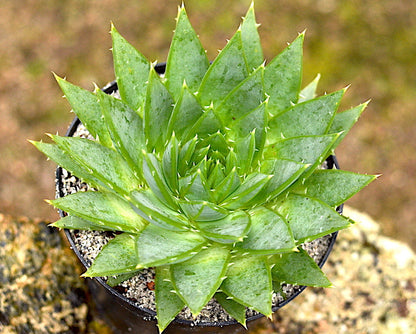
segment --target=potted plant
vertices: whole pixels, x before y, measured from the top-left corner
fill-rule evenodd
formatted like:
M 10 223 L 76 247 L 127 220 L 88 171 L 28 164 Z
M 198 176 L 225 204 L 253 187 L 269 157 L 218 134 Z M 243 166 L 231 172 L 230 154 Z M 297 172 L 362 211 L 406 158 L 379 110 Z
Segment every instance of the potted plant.
M 56 76 L 57 81 L 77 116 L 88 131 L 90 138 L 50 136 L 55 143 L 32 142 L 36 147 L 63 168 L 89 185 L 89 191 L 79 191 L 48 202 L 68 214 L 52 225 L 77 231 L 109 231 L 105 243 L 83 277 L 108 277 L 108 283 L 115 285 L 145 270 L 151 270 L 154 276 L 155 309 L 159 328 L 162 332 L 185 306 L 196 317 L 213 298 L 234 318 L 245 326 L 247 308 L 270 317 L 277 293 L 281 292 L 282 284 L 328 287 L 330 282 L 302 245 L 350 226 L 353 222 L 336 211 L 337 207 L 372 181 L 376 176 L 352 173 L 322 166 L 364 110 L 366 103 L 340 113 L 336 111 L 345 89 L 318 97 L 315 93 L 319 77 L 301 90 L 303 33 L 269 63 L 265 66 L 252 5 L 235 34 L 211 65 L 182 5 L 179 9 L 176 27 L 163 76 L 158 75 L 153 65 L 112 27 L 113 53 L 118 96 L 110 95 L 97 88 L 91 93 Z

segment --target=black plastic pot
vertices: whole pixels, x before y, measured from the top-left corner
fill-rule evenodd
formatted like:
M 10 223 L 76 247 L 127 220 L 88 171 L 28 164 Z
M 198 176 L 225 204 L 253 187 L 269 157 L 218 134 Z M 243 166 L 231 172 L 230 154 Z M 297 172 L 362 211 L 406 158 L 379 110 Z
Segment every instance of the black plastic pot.
M 87 283 L 94 303 L 97 310 L 113 331 L 113 333 L 129 333 L 154 334 L 158 333 L 154 311 L 138 306 L 131 300 L 127 298 L 115 289 L 111 287 L 101 278 L 97 277 L 92 279 L 87 279 Z M 224 322 L 202 323 L 195 325 L 190 321 L 179 319 L 175 319 L 164 332 L 165 334 L 198 333 L 244 333 L 246 330 L 235 321 Z M 77 248 L 73 238 L 69 230 L 65 230 L 66 236 L 73 250 L 86 269 L 88 266 L 87 262 Z M 326 261 L 333 247 L 337 236 L 337 232 L 331 234 L 328 249 L 318 265 L 322 267 Z M 57 188 L 59 197 L 63 197 L 62 168 L 58 167 L 56 171 Z M 287 304 L 299 295 L 306 287 L 302 285 L 297 292 L 284 301 L 273 307 L 273 312 Z M 81 122 L 76 116 L 67 130 L 66 136 L 72 136 Z M 116 82 L 112 82 L 102 89 L 105 93 L 110 94 L 117 90 L 117 86 Z M 339 170 L 339 166 L 335 156 L 330 156 L 327 160 L 328 169 L 331 169 L 335 166 Z M 255 320 L 264 316 L 260 314 L 247 319 L 247 324 L 249 328 L 255 325 Z M 165 63 L 156 65 L 155 70 L 160 74 L 165 72 Z M 342 213 L 343 205 L 336 209 L 340 214 Z M 64 212 L 60 211 L 61 218 L 66 215 Z

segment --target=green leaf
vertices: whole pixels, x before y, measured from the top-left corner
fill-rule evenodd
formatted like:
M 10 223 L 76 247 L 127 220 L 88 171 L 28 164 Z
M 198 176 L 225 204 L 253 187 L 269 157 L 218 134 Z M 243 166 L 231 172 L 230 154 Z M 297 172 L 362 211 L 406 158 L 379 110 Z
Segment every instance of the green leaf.
M 74 85 L 56 75 L 54 76 L 57 81 L 66 98 L 70 104 L 74 112 L 93 137 L 98 139 L 101 144 L 108 147 L 112 147 L 112 142 L 105 123 L 101 116 L 101 108 L 96 95 L 75 85 Z
M 145 104 L 144 105 L 144 124 L 145 136 L 147 140 L 147 148 L 150 153 L 154 148 L 158 152 L 162 152 L 164 147 L 168 126 L 169 120 L 171 116 L 174 102 L 170 94 L 153 68 L 152 67 L 148 80 Z
M 339 91 L 298 104 L 279 114 L 269 121 L 269 130 L 267 134 L 269 142 L 275 142 L 281 139 L 295 137 L 304 136 L 321 135 L 326 134 L 331 124 L 340 101 L 345 91 L 344 89 Z
M 165 76 L 167 80 L 166 85 L 169 90 L 176 99 L 180 94 L 182 85 L 184 80 L 192 92 L 196 91 L 200 85 L 203 77 L 209 67 L 209 63 L 204 49 L 201 44 L 197 35 L 191 25 L 187 16 L 184 5 L 179 8 L 175 31 L 167 60 Z
M 195 317 L 212 297 L 222 283 L 227 266 L 228 261 L 230 256 L 227 248 L 213 245 L 208 248 L 201 251 L 196 255 L 190 259 L 180 263 L 176 264 L 170 266 L 172 281 L 175 289 L 191 311 Z
M 357 193 L 371 182 L 377 178 L 378 176 L 358 174 L 351 172 L 339 170 L 316 170 L 310 177 L 306 179 L 304 183 L 298 184 L 296 188 L 291 190 L 291 192 L 304 195 L 318 199 L 328 204 L 329 206 L 334 207 L 338 206 Z
M 304 102 L 308 100 L 314 99 L 316 96 L 317 85 L 318 85 L 320 78 L 320 74 L 318 74 L 313 81 L 309 83 L 306 87 L 302 89 L 299 95 L 299 98 L 298 103 L 300 103 Z
M 107 280 L 106 282 L 109 286 L 114 287 L 127 280 L 137 275 L 138 271 L 134 271 L 125 274 L 121 274 L 109 276 L 108 275 Z
M 31 143 L 40 151 L 63 168 L 87 183 L 91 186 L 97 188 L 101 187 L 103 188 L 107 186 L 95 177 L 94 174 L 84 168 L 75 162 L 74 160 L 55 144 L 43 143 L 44 142 L 28 141 Z
M 149 190 L 136 191 L 131 192 L 129 199 L 134 205 L 133 210 L 142 217 L 153 224 L 165 229 L 169 229 L 175 231 L 183 231 L 184 229 L 188 229 L 188 223 L 185 217 L 176 211 L 171 209 L 158 200 L 156 196 Z
M 136 267 L 138 260 L 135 248 L 135 237 L 126 233 L 122 233 L 111 240 L 104 246 L 88 269 L 82 276 L 87 277 L 92 277 L 113 275 L 132 271 L 136 271 Z
M 243 255 L 231 259 L 232 265 L 230 265 L 226 273 L 227 277 L 221 285 L 220 289 L 235 301 L 241 304 L 257 311 L 267 316 L 271 316 L 272 312 L 271 308 L 272 304 L 272 282 L 270 268 L 264 256 Z
M 197 122 L 204 113 L 203 109 L 194 94 L 192 94 L 187 86 L 184 86 L 178 99 L 174 107 L 168 126 L 168 135 L 174 132 L 177 137 L 182 140 L 183 134 Z
M 172 193 L 165 179 L 162 171 L 161 164 L 155 155 L 147 152 L 143 150 L 143 174 L 146 181 L 148 185 L 152 191 L 158 198 L 158 199 L 164 203 L 172 209 L 177 209 L 178 207 L 177 203 L 174 198 Z
M 140 185 L 140 181 L 136 177 L 131 169 L 119 153 L 94 141 L 88 139 L 76 137 L 63 137 L 52 135 L 50 136 L 62 150 L 75 160 L 75 162 L 92 174 L 110 189 L 122 194 L 127 193 Z
M 192 163 L 194 166 L 189 171 L 189 173 L 194 173 L 199 167 L 203 173 L 205 177 L 209 174 L 211 167 L 212 162 L 218 155 L 221 156 L 221 155 L 218 151 L 214 150 L 211 151 L 211 148 L 209 143 L 211 140 L 215 141 L 215 139 L 211 137 L 216 135 L 211 135 L 205 139 L 199 140 L 196 148 L 195 153 L 192 157 Z M 204 143 L 207 143 L 207 146 L 204 146 Z M 214 159 L 210 157 L 215 156 Z
M 203 114 L 199 118 L 193 126 L 184 132 L 182 139 L 185 141 L 187 141 L 196 136 L 199 138 L 205 138 L 212 134 L 213 134 L 224 129 L 221 122 L 214 112 L 212 108 L 207 109 L 209 110 L 205 110 Z
M 237 165 L 236 163 L 237 170 L 240 175 L 244 175 L 250 172 L 252 167 L 256 151 L 255 134 L 255 130 L 243 138 L 238 139 L 235 144 L 235 150 L 237 161 Z
M 114 226 L 107 226 L 104 222 L 100 223 L 93 222 L 77 217 L 73 215 L 68 215 L 55 222 L 49 225 L 59 228 L 68 229 L 86 230 L 101 231 L 115 231 Z
M 340 133 L 340 135 L 333 145 L 333 150 L 339 144 L 359 118 L 361 114 L 367 106 L 369 102 L 367 102 L 360 105 L 340 113 L 336 114 L 330 128 L 328 132 L 331 133 Z
M 113 143 L 116 148 L 129 164 L 132 170 L 134 170 L 142 180 L 141 165 L 142 167 L 142 156 L 141 152 L 145 147 L 145 141 L 143 129 L 143 122 L 140 116 L 122 101 L 104 93 L 98 90 L 97 95 L 99 99 L 103 114 L 107 124 Z
M 331 283 L 316 263 L 308 254 L 305 250 L 300 247 L 299 246 L 298 251 L 294 252 L 276 255 L 268 261 L 273 264 L 272 273 L 273 280 L 275 280 L 289 284 L 298 285 L 318 287 L 329 287 L 333 285 Z
M 299 181 L 301 182 L 321 164 L 326 159 L 333 144 L 337 138 L 339 134 L 330 134 L 332 135 L 310 136 L 304 136 L 291 138 L 282 140 L 272 145 L 265 147 L 264 153 L 265 159 L 273 158 L 284 159 L 310 165 Z
M 185 304 L 174 291 L 174 287 L 171 280 L 170 270 L 168 266 L 160 266 L 155 268 L 156 273 L 155 278 L 155 296 L 156 304 L 157 320 L 157 324 L 160 333 L 165 329 L 176 316 L 183 308 Z
M 229 151 L 226 157 L 225 166 L 225 174 L 227 175 L 231 173 L 231 172 L 238 169 L 236 168 L 237 162 L 237 157 L 233 147 L 231 146 L 229 149 Z
M 266 112 L 266 101 L 259 106 L 242 117 L 232 122 L 229 126 L 231 130 L 227 133 L 235 142 L 239 138 L 243 138 L 247 136 L 255 129 L 255 137 L 256 151 L 259 156 L 264 145 L 266 137 L 267 113 Z
M 286 222 L 278 214 L 271 210 L 264 207 L 259 207 L 250 211 L 251 227 L 247 236 L 242 243 L 237 244 L 237 246 L 253 253 L 266 255 L 271 254 L 293 251 L 295 244 L 292 234 Z
M 342 229 L 349 227 L 353 222 L 348 218 L 344 217 L 339 214 L 332 208 L 320 200 L 296 194 L 289 194 L 288 197 L 276 203 L 275 208 L 276 211 L 285 218 L 288 223 L 297 244 L 299 244 L 310 241 Z
M 275 280 L 272 275 L 273 282 L 272 280 L 273 290 L 273 291 L 278 294 L 280 294 L 281 297 L 283 297 L 283 299 L 287 299 L 286 293 L 285 292 L 282 286 L 283 283 L 278 280 Z
M 263 187 L 272 176 L 260 173 L 254 172 L 248 176 L 236 190 L 227 197 L 221 205 L 228 209 L 236 209 L 244 207 L 247 203 L 259 193 Z
M 134 233 L 137 233 L 143 230 L 147 224 L 140 216 L 136 214 L 127 201 L 116 195 L 111 193 L 103 192 L 87 191 L 89 192 L 79 192 L 60 198 L 50 201 L 51 204 L 64 211 L 104 227 L 102 228 Z
M 197 143 L 197 137 L 195 137 L 185 143 L 180 150 L 179 154 L 178 169 L 180 176 L 185 176 L 186 172 L 191 168 L 191 162 L 195 152 L 195 148 Z
M 212 193 L 212 194 L 218 204 L 221 202 L 238 188 L 241 184 L 240 179 L 236 170 L 236 168 L 233 168 L 229 174 L 222 180 Z
M 115 72 L 117 84 L 121 98 L 128 105 L 135 111 L 137 111 L 144 101 L 146 94 L 146 85 L 149 75 L 150 65 L 149 61 L 120 35 L 112 24 L 111 31 L 113 47 L 112 48 Z
M 198 169 L 191 179 L 188 185 L 184 190 L 183 195 L 184 196 L 186 200 L 202 200 L 206 201 L 210 200 L 210 191 L 207 187 L 206 184 L 206 180 L 200 169 Z M 181 188 L 181 192 L 182 194 L 182 190 Z
M 265 67 L 261 66 L 235 87 L 231 91 L 218 106 L 215 110 L 216 115 L 222 120 L 222 124 L 226 125 L 233 121 L 238 119 L 244 116 L 257 107 L 263 102 L 264 98 L 263 73 Z
M 224 172 L 223 167 L 219 160 L 215 160 L 215 164 L 207 180 L 207 187 L 213 190 L 224 180 L 225 176 Z M 215 200 L 215 196 L 211 196 L 214 197 Z
M 228 211 L 212 203 L 204 201 L 199 201 L 196 200 L 192 201 L 183 201 L 179 202 L 181 208 L 185 213 L 189 219 L 196 221 L 202 222 L 223 219 L 228 215 Z
M 279 195 L 296 181 L 300 176 L 310 165 L 294 162 L 294 161 L 279 159 L 274 159 L 272 160 L 264 160 L 261 164 L 260 171 L 265 174 L 272 175 L 272 177 L 254 198 L 251 203 L 254 205 L 270 201 L 270 200 Z
M 262 64 L 264 60 L 263 55 L 260 39 L 257 29 L 257 26 L 255 18 L 254 5 L 253 1 L 250 7 L 243 20 L 241 27 L 241 35 L 243 46 L 244 53 L 247 60 L 247 64 L 250 71 L 256 68 Z
M 242 241 L 243 238 L 247 233 L 250 227 L 250 218 L 246 212 L 242 211 L 236 211 L 229 214 L 222 218 L 217 220 L 198 222 L 196 224 L 203 234 L 209 238 L 220 239 L 226 240 L 230 242 Z
M 304 33 L 302 33 L 282 52 L 273 59 L 265 68 L 264 77 L 265 91 L 268 96 L 270 96 L 269 105 L 274 115 L 288 108 L 298 100 L 298 95 L 300 90 L 302 74 L 302 48 L 304 37 Z
M 162 161 L 162 168 L 165 179 L 171 190 L 176 195 L 178 191 L 178 170 L 179 148 L 179 143 L 176 137 L 174 132 L 163 154 Z
M 202 81 L 198 94 L 203 105 L 207 106 L 212 103 L 216 105 L 236 86 L 247 77 L 248 72 L 246 60 L 243 52 L 243 48 L 240 29 L 238 30 L 210 66 Z
M 206 155 L 210 156 L 210 154 L 214 151 L 216 151 L 220 153 L 223 157 L 227 155 L 229 150 L 229 145 L 226 140 L 224 134 L 223 135 L 220 131 L 216 131 L 218 132 L 211 134 L 207 137 L 203 139 L 198 142 L 197 146 L 201 151 L 202 149 L 201 153 L 205 153 L 206 151 L 206 154 L 202 155 L 203 159 Z
M 204 238 L 193 232 L 178 232 L 164 229 L 150 223 L 136 238 L 136 244 L 138 259 L 139 259 L 137 269 L 174 263 L 183 261 L 193 256 L 200 251 L 202 247 L 206 244 L 206 240 Z
M 231 299 L 229 299 L 227 295 L 221 292 L 217 292 L 214 296 L 217 301 L 231 317 L 232 317 L 245 327 L 246 327 L 246 307 Z

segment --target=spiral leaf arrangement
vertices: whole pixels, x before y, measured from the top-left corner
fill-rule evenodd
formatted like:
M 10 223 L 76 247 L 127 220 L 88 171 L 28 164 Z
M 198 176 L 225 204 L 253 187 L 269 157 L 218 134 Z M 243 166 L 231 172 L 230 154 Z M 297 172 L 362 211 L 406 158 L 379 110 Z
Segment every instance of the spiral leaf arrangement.
M 319 77 L 301 90 L 303 33 L 269 63 L 264 62 L 253 6 L 249 9 L 238 30 L 211 64 L 182 6 L 178 11 L 177 23 L 168 57 L 164 76 L 159 76 L 150 62 L 121 36 L 113 25 L 111 31 L 115 74 L 121 99 L 108 95 L 97 89 L 91 93 L 56 76 L 57 81 L 76 114 L 95 140 L 51 135 L 54 143 L 31 142 L 41 151 L 58 164 L 93 187 L 94 191 L 80 192 L 50 201 L 52 205 L 70 214 L 52 224 L 60 228 L 119 232 L 101 251 L 83 276 L 91 277 L 119 275 L 120 280 L 129 278 L 143 268 L 155 267 L 155 291 L 158 325 L 161 332 L 186 305 L 196 317 L 211 298 L 215 298 L 232 317 L 244 325 L 246 306 L 268 316 L 272 314 L 272 294 L 284 283 L 322 287 L 331 286 L 330 282 L 308 254 L 301 248 L 302 244 L 350 226 L 352 221 L 336 212 L 335 208 L 374 180 L 376 176 L 319 168 L 357 120 L 367 103 L 337 114 L 337 110 L 345 89 L 317 97 L 315 92 Z

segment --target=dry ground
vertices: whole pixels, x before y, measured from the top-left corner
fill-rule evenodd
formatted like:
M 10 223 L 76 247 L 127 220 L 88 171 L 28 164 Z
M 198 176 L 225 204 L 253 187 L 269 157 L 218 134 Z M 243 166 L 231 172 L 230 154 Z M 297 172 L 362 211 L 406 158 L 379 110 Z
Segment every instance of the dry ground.
M 416 193 L 416 98 L 416 2 L 412 0 L 395 1 L 379 0 L 354 1 L 316 0 L 256 0 L 256 8 L 265 55 L 269 59 L 306 28 L 304 76 L 305 84 L 319 72 L 322 76 L 320 92 L 333 91 L 352 83 L 341 109 L 372 99 L 367 111 L 336 152 L 343 168 L 357 172 L 382 173 L 382 177 L 348 203 L 369 213 L 380 222 L 385 233 L 406 241 L 416 249 L 416 208 L 414 200 Z M 42 200 L 54 196 L 54 164 L 47 161 L 25 139 L 46 139 L 45 132 L 64 132 L 73 115 L 68 112 L 69 108 L 51 75 L 52 70 L 85 88 L 92 89 L 92 82 L 102 85 L 113 79 L 110 37 L 108 33 L 111 19 L 122 34 L 152 60 L 164 61 L 167 54 L 179 0 L 154 1 L 94 0 L 87 1 L 77 0 L 56 1 L 52 0 L 2 0 L 0 14 L 0 212 L 54 220 L 57 213 Z M 239 24 L 239 17 L 244 15 L 250 1 L 190 0 L 185 2 L 190 18 L 212 60 Z

